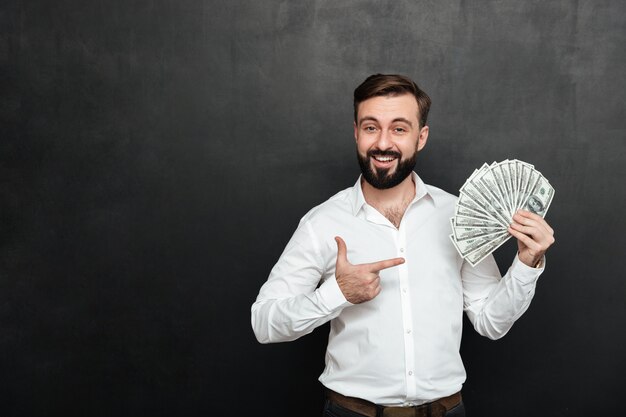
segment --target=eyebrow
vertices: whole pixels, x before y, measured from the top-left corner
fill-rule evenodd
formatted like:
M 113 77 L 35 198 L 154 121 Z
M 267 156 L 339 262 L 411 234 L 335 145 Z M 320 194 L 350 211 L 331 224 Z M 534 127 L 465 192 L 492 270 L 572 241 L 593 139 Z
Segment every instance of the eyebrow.
M 359 120 L 359 126 L 363 124 L 363 122 L 368 121 L 373 121 L 379 123 L 378 119 L 372 116 L 365 116 Z M 393 119 L 391 123 L 402 122 L 407 124 L 411 127 L 413 126 L 410 120 L 407 119 L 402 117 L 398 117 L 398 118 Z

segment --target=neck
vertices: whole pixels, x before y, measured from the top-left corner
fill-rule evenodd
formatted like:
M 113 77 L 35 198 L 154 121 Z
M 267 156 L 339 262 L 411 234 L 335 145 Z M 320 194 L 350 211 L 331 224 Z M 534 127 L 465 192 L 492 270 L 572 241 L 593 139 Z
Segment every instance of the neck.
M 399 184 L 394 187 L 387 189 L 378 189 L 374 187 L 362 178 L 361 183 L 364 197 L 367 203 L 380 211 L 391 207 L 402 208 L 402 213 L 415 196 L 415 185 L 411 174 Z

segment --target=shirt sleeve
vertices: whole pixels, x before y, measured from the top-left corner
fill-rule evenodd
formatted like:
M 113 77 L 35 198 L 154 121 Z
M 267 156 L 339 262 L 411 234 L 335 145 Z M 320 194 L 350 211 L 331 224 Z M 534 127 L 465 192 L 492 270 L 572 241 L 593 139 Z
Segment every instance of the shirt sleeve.
M 301 223 L 289 242 L 278 261 L 271 271 L 268 279 L 262 287 L 256 300 L 251 309 L 251 321 L 255 335 L 260 343 L 284 342 L 294 340 L 313 331 L 317 327 L 336 317 L 344 307 L 352 304 L 345 299 L 336 281 L 333 270 L 328 272 L 316 237 L 311 226 L 306 223 Z
M 545 257 L 540 268 L 532 268 L 520 261 L 517 255 L 507 273 L 501 279 L 499 270 L 493 257 L 491 255 L 474 267 L 464 261 L 462 268 L 462 275 L 464 302 L 464 308 L 475 329 L 478 333 L 491 339 L 498 339 L 502 337 L 509 331 L 513 324 L 528 308 L 534 295 L 537 281 L 545 267 Z

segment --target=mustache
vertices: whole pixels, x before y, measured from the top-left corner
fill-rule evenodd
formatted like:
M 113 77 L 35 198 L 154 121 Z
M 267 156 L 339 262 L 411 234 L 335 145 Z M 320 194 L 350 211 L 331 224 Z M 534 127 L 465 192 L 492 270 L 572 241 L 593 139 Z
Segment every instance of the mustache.
M 379 150 L 371 150 L 367 152 L 367 156 L 369 157 L 373 157 L 377 156 L 382 157 L 386 156 L 398 158 L 401 158 L 401 153 L 394 151 L 389 150 L 385 151 Z

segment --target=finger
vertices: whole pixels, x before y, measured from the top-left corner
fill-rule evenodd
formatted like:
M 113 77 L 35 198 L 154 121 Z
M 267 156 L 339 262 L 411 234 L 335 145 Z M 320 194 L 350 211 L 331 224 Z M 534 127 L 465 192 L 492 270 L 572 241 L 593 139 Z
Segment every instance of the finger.
M 374 292 L 373 297 L 374 298 L 379 295 L 382 289 L 383 288 L 379 285 L 375 288 Z
M 373 288 L 379 285 L 380 283 L 380 276 L 374 273 L 370 273 L 370 275 L 365 278 L 363 282 L 365 283 Z
M 555 241 L 554 237 L 552 235 L 543 233 L 532 234 L 535 229 L 530 232 L 523 230 L 525 227 L 517 225 L 519 226 L 509 228 L 509 232 L 521 242 L 529 248 L 533 250 L 541 251 L 545 252 Z
M 554 231 L 544 222 L 539 222 L 535 220 L 531 219 L 526 219 L 523 224 L 521 224 L 516 222 L 510 225 L 512 228 L 528 235 L 531 235 L 536 240 L 547 244 L 546 248 L 547 247 L 554 243 Z
M 539 241 L 546 240 L 548 236 L 553 236 L 549 232 L 541 226 L 536 224 L 529 225 L 525 225 L 517 223 L 512 223 L 510 227 L 520 232 L 533 237 L 535 240 Z
M 390 259 L 384 260 L 366 264 L 362 265 L 366 267 L 372 272 L 376 272 L 396 266 L 404 263 L 406 259 L 402 258 L 394 258 Z
M 517 214 L 524 217 L 537 219 L 538 220 L 543 218 L 539 215 L 530 211 L 522 209 L 518 209 L 516 213 Z
M 547 234 L 552 235 L 555 233 L 541 217 L 537 218 L 526 217 L 516 214 L 513 219 L 514 219 L 514 223 L 512 225 L 516 224 L 518 225 L 537 228 L 543 231 Z
M 521 224 L 527 224 L 525 225 L 534 224 L 538 224 L 542 223 L 543 218 L 533 213 L 520 211 L 516 213 L 515 213 L 513 217 L 514 221 L 515 221 Z
M 337 244 L 337 265 L 341 265 L 349 263 L 347 259 L 347 248 L 346 244 L 341 237 L 337 236 L 336 235 L 335 240 Z
M 523 222 L 523 219 L 528 219 L 536 221 L 552 234 L 554 234 L 553 230 L 545 220 L 544 218 L 536 214 L 529 211 L 519 209 L 514 216 L 515 221 Z
M 539 252 L 543 250 L 541 245 L 530 237 L 529 235 L 523 233 L 512 228 L 509 228 L 509 233 L 521 242 L 528 248 L 533 251 Z
M 370 291 L 370 296 L 373 298 L 377 296 L 381 291 L 382 288 L 380 282 L 380 277 L 376 275 L 376 278 L 369 283 L 368 287 Z

